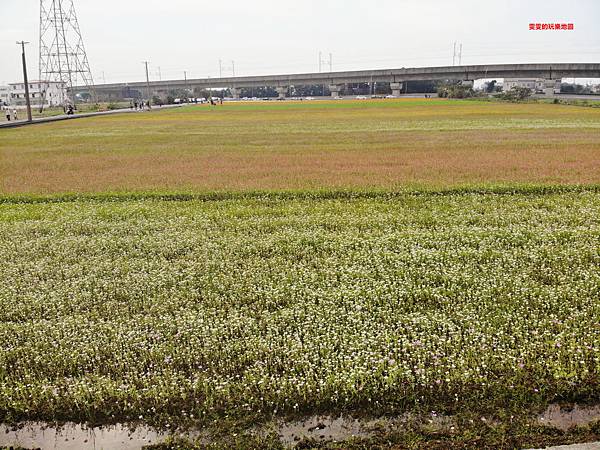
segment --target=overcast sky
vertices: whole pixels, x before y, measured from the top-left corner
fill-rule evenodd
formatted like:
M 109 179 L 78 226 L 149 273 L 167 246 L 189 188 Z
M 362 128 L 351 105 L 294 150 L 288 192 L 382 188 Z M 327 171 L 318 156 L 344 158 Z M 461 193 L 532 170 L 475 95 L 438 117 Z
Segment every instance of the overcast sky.
M 452 65 L 453 41 L 463 42 L 463 64 L 534 62 L 600 62 L 600 0 L 452 0 L 240 0 L 218 1 L 188 0 L 75 0 L 76 7 L 90 62 L 96 82 L 136 81 L 144 78 L 143 60 L 150 60 L 151 79 L 158 79 L 159 66 L 164 79 L 182 78 L 186 69 L 190 78 L 218 76 L 219 59 L 223 59 L 223 75 L 230 75 L 233 59 L 237 75 L 318 71 L 318 52 L 322 50 L 325 60 L 333 53 L 333 70 Z M 28 48 L 28 59 L 33 79 L 38 77 L 39 0 L 0 0 L 0 85 L 22 79 L 18 40 L 32 41 Z M 575 31 L 528 31 L 530 22 L 574 23 Z

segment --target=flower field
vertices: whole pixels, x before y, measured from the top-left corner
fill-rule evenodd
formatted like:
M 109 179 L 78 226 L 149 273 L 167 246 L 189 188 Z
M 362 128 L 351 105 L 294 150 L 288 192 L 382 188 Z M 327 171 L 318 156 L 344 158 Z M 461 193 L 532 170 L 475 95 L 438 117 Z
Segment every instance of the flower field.
M 399 414 L 413 410 L 453 412 L 464 410 L 487 412 L 510 407 L 526 411 L 556 401 L 598 402 L 600 389 L 600 192 L 583 189 L 476 193 L 472 192 L 358 195 L 353 199 L 330 195 L 298 196 L 256 195 L 224 197 L 218 200 L 142 197 L 23 203 L 6 199 L 0 206 L 0 414 L 4 421 L 28 419 L 110 422 L 134 420 L 173 426 L 184 422 L 203 424 L 218 418 L 252 422 L 266 417 L 344 411 L 366 414 Z
M 335 448 L 451 448 L 523 448 L 600 439 L 600 423 L 570 431 L 541 427 L 535 415 L 575 404 L 594 416 L 600 397 L 600 109 L 537 103 L 401 99 L 397 100 L 233 103 L 213 108 L 201 106 L 62 122 L 1 131 L 0 145 L 0 424 L 62 422 L 156 426 L 158 430 L 209 430 L 214 448 L 281 448 L 282 436 L 266 438 L 256 430 L 298 429 L 295 421 L 308 419 L 313 432 L 324 415 L 340 422 L 355 417 L 362 424 L 389 419 L 394 426 L 373 441 Z M 206 448 L 177 442 L 169 448 Z
M 0 141 L 0 194 L 41 194 L 168 191 L 215 192 L 270 190 L 359 189 L 445 188 L 464 185 L 565 184 L 599 184 L 600 109 L 550 104 L 510 104 L 494 102 L 421 99 L 363 101 L 268 102 L 228 103 L 221 107 L 193 106 L 178 109 L 86 119 L 2 131 Z

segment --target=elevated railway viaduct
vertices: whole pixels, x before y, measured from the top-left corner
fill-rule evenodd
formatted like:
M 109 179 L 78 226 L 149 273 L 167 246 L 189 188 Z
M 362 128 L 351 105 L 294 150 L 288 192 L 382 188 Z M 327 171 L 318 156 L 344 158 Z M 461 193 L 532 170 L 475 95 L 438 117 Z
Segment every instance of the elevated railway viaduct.
M 237 77 L 209 78 L 144 82 L 102 84 L 93 86 L 99 99 L 108 100 L 126 97 L 134 90 L 149 98 L 154 95 L 165 95 L 172 90 L 214 89 L 225 88 L 229 89 L 233 97 L 239 97 L 241 88 L 273 87 L 280 97 L 286 97 L 291 86 L 319 85 L 327 86 L 332 96 L 338 96 L 345 84 L 368 83 L 389 83 L 393 95 L 400 95 L 406 81 L 417 81 L 455 80 L 471 86 L 476 79 L 523 78 L 545 79 L 545 95 L 553 95 L 556 81 L 565 78 L 600 78 L 600 64 L 592 63 L 550 63 L 546 64 L 502 64 L 390 69 L 293 74 Z M 86 87 L 80 86 L 74 88 L 75 93 L 82 93 L 91 91 Z

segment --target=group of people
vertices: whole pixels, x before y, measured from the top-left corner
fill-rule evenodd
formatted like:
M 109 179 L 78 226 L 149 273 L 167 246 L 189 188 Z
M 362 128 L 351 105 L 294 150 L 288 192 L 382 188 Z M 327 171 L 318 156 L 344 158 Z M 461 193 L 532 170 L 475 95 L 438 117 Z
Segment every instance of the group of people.
M 2 105 L 2 112 L 3 110 L 7 121 L 18 121 L 18 114 L 17 109 L 13 107 L 12 110 L 9 106 L 5 105 Z M 73 105 L 70 105 L 70 104 L 63 107 L 65 114 L 70 115 L 74 115 L 75 111 Z
M 135 101 L 130 101 L 130 109 L 133 110 L 135 109 L 136 111 L 138 110 L 143 111 L 145 107 L 146 108 L 151 111 L 151 106 L 150 101 L 145 101 L 141 100 L 139 103 L 136 99 Z
M 12 120 L 17 121 L 18 119 L 18 115 L 16 107 L 11 110 L 8 106 L 4 105 L 1 107 L 5 114 L 7 121 L 11 121 Z
M 152 108 L 150 101 L 139 100 L 131 100 L 129 106 L 131 110 L 139 111 L 143 111 L 144 109 L 151 110 Z M 209 97 L 207 100 L 209 104 L 213 105 L 213 106 L 218 104 L 216 103 L 223 104 L 223 97 L 217 99 L 216 101 L 214 97 Z M 198 103 L 199 99 L 194 98 L 192 103 Z M 162 106 L 162 103 L 155 103 L 155 105 Z M 201 102 L 204 103 L 204 100 Z

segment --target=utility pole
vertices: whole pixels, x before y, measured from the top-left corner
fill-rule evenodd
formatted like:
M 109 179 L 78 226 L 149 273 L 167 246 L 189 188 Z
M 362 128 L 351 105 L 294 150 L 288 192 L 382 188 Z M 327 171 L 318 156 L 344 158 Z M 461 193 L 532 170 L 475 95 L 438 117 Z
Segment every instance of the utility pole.
M 20 41 L 22 42 L 17 42 L 17 45 L 21 45 L 22 51 L 22 59 L 23 71 L 25 91 L 25 95 L 27 108 L 28 122 L 32 122 L 32 118 L 31 105 L 29 91 L 29 84 L 28 80 L 26 60 L 25 49 L 25 45 L 30 42 Z
M 232 76 L 235 77 L 235 61 L 232 60 L 231 62 L 232 64 Z
M 461 42 L 460 46 L 459 55 L 459 66 L 463 65 L 462 64 L 462 53 L 463 45 Z
M 147 93 L 147 98 L 149 102 L 150 100 L 150 88 L 149 75 L 149 71 L 148 67 L 149 63 L 148 61 L 144 61 L 141 63 L 145 64 L 146 77 Z
M 184 75 L 185 87 L 186 93 L 188 89 L 187 78 L 187 71 L 184 71 Z
M 222 61 L 223 60 L 219 59 L 219 78 L 222 78 Z
M 319 73 L 323 72 L 322 71 L 322 53 L 323 52 L 319 51 Z
M 330 72 L 334 71 L 332 70 L 333 64 L 333 58 L 332 53 L 329 53 L 329 64 Z
M 106 84 L 105 73 L 106 72 L 102 71 L 103 84 Z
M 159 65 L 158 70 L 159 81 L 162 81 L 162 77 L 161 68 Z

